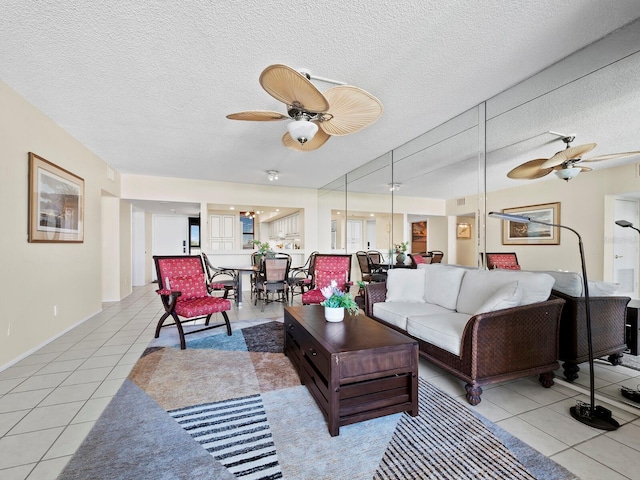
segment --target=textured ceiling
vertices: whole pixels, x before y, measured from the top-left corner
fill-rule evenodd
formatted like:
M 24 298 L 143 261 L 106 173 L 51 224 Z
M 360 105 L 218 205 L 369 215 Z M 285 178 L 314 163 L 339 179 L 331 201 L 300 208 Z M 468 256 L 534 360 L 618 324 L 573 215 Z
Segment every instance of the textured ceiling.
M 533 2 L 447 0 L 429 1 L 392 0 L 303 2 L 268 0 L 166 2 L 158 0 L 111 2 L 3 0 L 0 5 L 0 78 L 120 172 L 262 184 L 268 184 L 265 170 L 280 170 L 279 185 L 318 188 L 358 166 L 393 149 L 538 72 L 640 16 L 639 0 L 540 0 Z M 256 109 L 285 111 L 284 106 L 265 92 L 257 82 L 262 69 L 272 63 L 282 63 L 363 88 L 380 99 L 386 110 L 374 125 L 352 135 L 332 138 L 316 152 L 296 152 L 283 147 L 280 140 L 287 122 L 242 122 L 225 119 L 226 113 Z M 332 85 L 315 81 L 321 91 Z

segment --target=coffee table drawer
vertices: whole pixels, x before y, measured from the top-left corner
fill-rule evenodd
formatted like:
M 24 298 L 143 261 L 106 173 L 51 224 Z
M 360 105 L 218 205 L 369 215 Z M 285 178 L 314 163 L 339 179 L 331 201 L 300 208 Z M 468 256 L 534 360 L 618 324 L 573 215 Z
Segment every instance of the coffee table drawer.
M 362 352 L 354 352 L 340 356 L 340 384 L 348 383 L 369 378 L 377 378 L 411 370 L 415 361 L 415 349 L 404 346 L 397 348 L 390 348 L 380 349 L 379 351 L 373 350 Z

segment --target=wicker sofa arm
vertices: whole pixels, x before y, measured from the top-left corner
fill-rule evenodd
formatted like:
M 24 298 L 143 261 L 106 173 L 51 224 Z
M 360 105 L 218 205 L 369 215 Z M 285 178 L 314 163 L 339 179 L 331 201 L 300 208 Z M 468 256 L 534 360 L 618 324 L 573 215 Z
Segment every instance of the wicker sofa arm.
M 373 307 L 374 303 L 384 302 L 386 298 L 386 294 L 387 290 L 385 281 L 380 283 L 372 283 L 365 285 L 365 315 L 372 317 L 373 315 Z
M 463 345 L 471 340 L 472 350 L 466 353 L 472 354 L 476 367 L 483 370 L 477 374 L 484 376 L 498 375 L 514 369 L 523 370 L 536 367 L 544 363 L 555 363 L 558 359 L 560 319 L 565 300 L 554 298 L 547 301 L 475 315 L 468 323 L 463 334 Z

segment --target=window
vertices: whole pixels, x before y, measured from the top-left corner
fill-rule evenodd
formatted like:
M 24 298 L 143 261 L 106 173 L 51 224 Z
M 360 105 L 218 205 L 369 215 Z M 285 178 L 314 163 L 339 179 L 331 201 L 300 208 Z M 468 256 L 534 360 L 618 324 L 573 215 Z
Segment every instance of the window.
M 196 217 L 189 217 L 189 244 L 190 248 L 200 248 L 200 219 Z
M 240 220 L 242 227 L 242 245 L 243 249 L 253 249 L 254 247 L 253 241 L 255 237 L 254 236 L 254 217 L 253 212 L 240 212 Z

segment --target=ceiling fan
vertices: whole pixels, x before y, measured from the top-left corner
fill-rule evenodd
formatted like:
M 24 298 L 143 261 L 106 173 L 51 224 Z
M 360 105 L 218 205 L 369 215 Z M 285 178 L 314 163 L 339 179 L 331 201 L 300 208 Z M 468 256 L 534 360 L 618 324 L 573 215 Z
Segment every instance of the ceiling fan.
M 285 65 L 275 64 L 265 68 L 258 79 L 266 92 L 286 105 L 287 115 L 274 111 L 254 110 L 229 114 L 225 117 L 233 120 L 266 121 L 293 120 L 287 125 L 288 131 L 282 136 L 282 144 L 295 150 L 310 151 L 319 148 L 332 136 L 341 136 L 354 133 L 374 123 L 381 116 L 383 109 L 382 103 L 374 96 L 362 89 L 352 86 L 339 84 L 323 93 L 309 80 L 313 78 L 333 83 L 342 83 L 318 77 L 313 77 L 308 73 L 301 73 Z
M 571 147 L 570 143 L 574 141 L 575 136 L 571 135 L 561 136 L 561 140 L 566 144 L 566 148 L 556 153 L 548 159 L 544 158 L 536 159 L 526 162 L 516 167 L 507 173 L 507 177 L 514 179 L 535 179 L 543 177 L 553 171 L 560 178 L 568 181 L 582 172 L 587 172 L 593 169 L 586 166 L 582 166 L 583 163 L 600 161 L 626 157 L 640 154 L 640 151 L 628 152 L 602 155 L 585 159 L 582 156 L 595 148 L 597 143 L 589 143 Z

